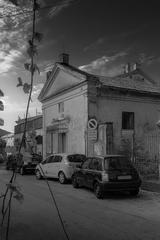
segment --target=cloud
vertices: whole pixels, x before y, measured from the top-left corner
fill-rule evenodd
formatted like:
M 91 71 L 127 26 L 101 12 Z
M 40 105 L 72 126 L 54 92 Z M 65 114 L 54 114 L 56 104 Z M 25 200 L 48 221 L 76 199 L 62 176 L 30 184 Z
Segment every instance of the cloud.
M 27 102 L 18 102 L 12 99 L 8 96 L 4 96 L 2 100 L 4 104 L 4 111 L 2 112 L 1 113 L 2 116 L 6 114 L 15 113 L 19 114 L 23 113 L 23 115 L 26 111 Z M 38 107 L 36 108 L 41 108 L 41 104 L 36 98 L 35 100 L 30 103 L 29 112 L 35 112 L 35 108 Z M 40 86 L 38 86 L 36 90 L 34 90 L 33 94 L 37 95 L 41 89 L 40 90 Z M 33 98 L 31 99 L 33 100 Z
M 52 10 L 50 10 L 48 15 L 50 16 L 48 17 L 53 17 L 60 13 L 61 10 L 70 6 L 75 0 L 58 0 L 53 2 L 56 4 L 50 9 Z
M 0 1 L 0 18 L 1 16 L 0 23 L 0 74 L 6 73 L 7 72 L 11 70 L 15 63 L 16 62 L 17 62 L 22 58 L 23 54 L 26 49 L 27 41 L 27 32 L 29 25 L 31 22 L 30 13 L 27 12 L 30 10 L 30 6 L 25 6 L 23 3 L 23 11 L 21 7 L 17 7 L 7 1 L 1 0 Z M 27 0 L 25 3 L 28 2 Z
M 41 72 L 42 74 L 47 72 L 53 69 L 53 67 L 56 61 L 55 59 L 50 59 L 48 60 L 44 60 L 42 61 L 38 64 Z
M 28 43 L 29 34 L 29 30 L 32 26 L 32 16 L 31 18 L 32 10 L 32 1 L 28 0 L 23 0 L 17 1 L 21 4 L 18 6 L 13 5 L 11 2 L 4 0 L 0 0 L 0 58 L 0 64 L 1 62 L 0 71 L 0 75 L 14 70 L 16 71 L 21 70 L 15 67 L 19 64 L 21 66 L 27 57 L 26 51 Z M 77 0 L 55 0 L 53 6 L 49 12 L 50 17 L 57 15 L 61 10 L 69 6 L 72 2 Z M 39 1 L 43 7 L 47 6 L 44 0 Z M 38 23 L 42 19 L 39 14 L 36 19 L 38 19 Z M 55 39 L 49 42 L 52 45 L 56 43 Z M 46 46 L 44 44 L 38 46 L 39 49 Z M 47 41 L 47 46 L 49 45 Z
M 149 55 L 145 53 L 141 53 L 138 55 L 138 59 L 137 57 L 139 64 L 143 65 L 141 64 L 149 65 L 153 63 L 155 61 L 159 59 L 159 56 Z
M 116 64 L 116 65 L 104 70 L 103 74 L 101 74 L 107 76 L 112 77 L 122 74 L 124 71 L 124 65 L 126 64 L 122 63 L 124 64 Z
M 26 103 L 18 102 L 14 101 L 8 96 L 4 96 L 2 100 L 3 100 L 4 104 L 4 109 L 5 111 L 0 113 L 2 114 L 2 115 L 6 113 L 8 114 L 9 113 L 21 112 L 25 111 L 26 107 Z
M 6 52 L 1 51 L 0 54 L 0 74 L 8 72 L 13 66 L 14 61 L 20 57 L 21 56 L 21 52 L 17 50 L 10 50 L 8 54 L 4 53 Z
M 100 75 L 114 76 L 121 73 L 121 68 L 123 71 L 122 64 L 118 64 L 114 63 L 120 58 L 120 59 L 128 55 L 129 54 L 125 51 L 123 51 L 118 53 L 117 53 L 114 55 L 107 57 L 108 56 L 104 56 L 93 61 L 90 64 L 81 66 L 79 67 L 80 69 L 93 74 Z
M 106 38 L 98 38 L 97 40 L 84 48 L 83 51 L 85 52 L 94 48 L 95 48 L 100 45 L 104 43 L 105 39 Z
M 36 100 L 40 92 L 44 85 L 43 83 L 39 83 L 39 84 L 33 86 L 32 95 L 32 99 L 34 100 L 35 98 Z

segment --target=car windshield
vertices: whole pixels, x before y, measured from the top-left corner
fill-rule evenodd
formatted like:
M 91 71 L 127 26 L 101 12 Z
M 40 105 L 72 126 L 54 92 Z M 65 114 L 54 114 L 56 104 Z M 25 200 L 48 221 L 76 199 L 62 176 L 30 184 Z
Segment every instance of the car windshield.
M 41 162 L 42 160 L 42 156 L 38 154 L 32 154 L 32 161 L 34 161 Z
M 104 168 L 107 170 L 125 169 L 132 168 L 132 164 L 131 163 L 127 157 L 119 156 L 114 156 L 112 157 L 106 157 L 104 160 Z
M 86 160 L 86 156 L 82 154 L 75 154 L 71 155 L 68 155 L 68 161 L 71 162 L 84 162 Z

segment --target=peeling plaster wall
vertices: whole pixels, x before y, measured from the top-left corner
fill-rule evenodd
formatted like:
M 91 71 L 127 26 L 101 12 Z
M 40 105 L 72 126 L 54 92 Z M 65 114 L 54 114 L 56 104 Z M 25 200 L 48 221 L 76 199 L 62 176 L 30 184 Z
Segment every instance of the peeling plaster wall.
M 120 139 L 122 131 L 122 113 L 123 111 L 128 112 L 134 112 L 135 116 L 135 132 L 136 136 L 143 136 L 143 133 L 146 131 L 156 130 L 156 122 L 158 121 L 159 117 L 160 102 L 143 102 L 143 98 L 139 99 L 139 102 L 134 101 L 134 97 L 129 100 L 126 101 L 125 99 L 118 100 L 106 98 L 99 98 L 98 103 L 98 118 L 99 122 L 113 122 L 115 143 L 118 143 Z M 151 127 L 150 128 L 146 129 L 145 128 L 146 124 Z
M 135 116 L 135 136 L 138 138 L 143 138 L 145 134 L 158 131 L 156 124 L 160 117 L 160 100 L 152 97 L 147 96 L 140 96 L 132 95 L 128 93 L 123 94 L 119 92 L 107 90 L 102 89 L 101 91 L 95 88 L 92 83 L 89 89 L 89 118 L 96 117 L 98 124 L 102 124 L 108 122 L 113 122 L 113 132 L 114 146 L 115 152 L 119 148 L 122 136 L 125 134 L 129 134 L 132 136 L 131 131 L 127 133 L 127 131 L 122 130 L 122 111 L 129 112 L 134 112 Z M 93 142 L 90 146 L 90 152 L 94 151 L 93 150 Z

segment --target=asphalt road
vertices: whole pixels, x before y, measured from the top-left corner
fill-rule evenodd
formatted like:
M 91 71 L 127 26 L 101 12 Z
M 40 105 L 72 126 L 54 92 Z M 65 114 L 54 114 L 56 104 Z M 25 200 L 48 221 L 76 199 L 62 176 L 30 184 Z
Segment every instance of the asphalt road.
M 103 200 L 98 200 L 90 190 L 83 189 L 74 189 L 70 184 L 62 185 L 53 180 L 49 180 L 49 183 L 52 189 L 65 225 L 66 230 L 69 236 L 70 240 L 98 240 L 145 240 L 160 240 L 160 194 L 146 191 L 141 191 L 138 197 L 131 197 L 128 195 L 111 194 L 106 196 Z M 50 195 L 46 182 L 43 180 L 37 181 L 33 175 L 20 176 L 18 173 L 17 178 L 17 183 L 21 188 L 24 195 L 24 201 L 21 205 L 15 198 L 12 202 L 11 221 L 9 236 L 9 240 L 61 240 L 66 239 L 61 225 L 58 216 L 56 209 Z M 0 194 L 5 190 L 5 184 L 9 178 L 11 173 L 4 170 L 0 170 Z M 5 225 L 2 230 L 5 232 Z M 1 198 L 0 203 L 1 205 L 2 199 Z

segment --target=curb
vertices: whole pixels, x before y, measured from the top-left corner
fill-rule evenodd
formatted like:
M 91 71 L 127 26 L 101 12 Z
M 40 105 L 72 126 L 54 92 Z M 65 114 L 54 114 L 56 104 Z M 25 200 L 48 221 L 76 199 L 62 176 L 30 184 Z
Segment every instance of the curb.
M 142 181 L 141 189 L 150 191 L 160 193 L 160 182 L 156 183 L 157 182 L 144 181 L 143 183 Z

